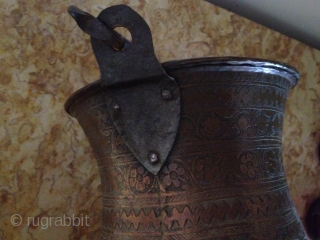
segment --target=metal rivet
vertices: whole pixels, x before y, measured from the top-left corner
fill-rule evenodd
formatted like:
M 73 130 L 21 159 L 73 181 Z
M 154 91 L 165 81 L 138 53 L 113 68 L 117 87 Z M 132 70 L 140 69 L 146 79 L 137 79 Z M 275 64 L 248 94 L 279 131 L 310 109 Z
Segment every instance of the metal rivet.
M 163 91 L 162 89 L 161 95 L 163 99 L 167 100 L 172 98 L 172 95 L 170 90 L 168 89 L 164 89 Z
M 113 111 L 119 112 L 120 110 L 120 106 L 116 103 L 115 102 L 112 106 Z
M 154 164 L 158 162 L 159 161 L 159 157 L 157 153 L 155 152 L 150 152 L 148 156 L 150 163 Z

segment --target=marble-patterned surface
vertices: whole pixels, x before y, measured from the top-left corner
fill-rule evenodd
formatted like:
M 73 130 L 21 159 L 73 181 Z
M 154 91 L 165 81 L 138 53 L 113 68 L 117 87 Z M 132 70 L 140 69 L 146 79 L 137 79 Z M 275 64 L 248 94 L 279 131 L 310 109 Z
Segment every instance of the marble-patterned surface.
M 262 58 L 280 61 L 296 67 L 301 73 L 300 83 L 290 92 L 284 122 L 283 150 L 284 164 L 291 193 L 299 215 L 304 219 L 307 208 L 312 200 L 320 195 L 320 170 L 317 149 L 320 137 L 320 52 L 296 41 L 208 3 L 204 1 L 190 0 L 163 0 L 159 1 L 143 0 L 71 0 L 67 1 L 49 0 L 2 0 L 0 4 L 0 73 L 0 239 L 12 240 L 47 239 L 99 239 L 101 204 L 100 183 L 97 166 L 87 141 L 78 123 L 66 114 L 63 107 L 64 102 L 74 91 L 99 78 L 99 70 L 89 42 L 89 37 L 80 30 L 67 12 L 67 7 L 73 4 L 95 15 L 108 6 L 123 3 L 132 7 L 146 19 L 152 30 L 156 54 L 161 62 L 169 60 L 208 56 L 241 56 Z M 89 217 L 88 226 L 84 224 L 79 227 L 46 225 L 46 220 L 52 217 L 56 220 L 65 216 Z M 13 226 L 10 220 L 15 213 L 21 215 L 22 223 L 18 224 L 20 219 L 13 219 L 18 226 Z M 33 217 L 35 222 L 28 223 Z

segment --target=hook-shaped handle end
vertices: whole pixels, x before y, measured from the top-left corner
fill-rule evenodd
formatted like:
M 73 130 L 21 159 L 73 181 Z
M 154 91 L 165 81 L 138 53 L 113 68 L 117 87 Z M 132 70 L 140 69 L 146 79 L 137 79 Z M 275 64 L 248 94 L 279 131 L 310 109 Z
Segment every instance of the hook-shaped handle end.
M 127 40 L 119 34 L 104 24 L 96 18 L 90 14 L 86 12 L 83 11 L 77 7 L 73 5 L 72 5 L 68 7 L 68 11 L 69 13 L 73 18 L 76 22 L 79 27 L 86 33 L 92 37 L 96 38 L 105 42 L 112 47 L 118 50 L 122 49 L 125 47 Z

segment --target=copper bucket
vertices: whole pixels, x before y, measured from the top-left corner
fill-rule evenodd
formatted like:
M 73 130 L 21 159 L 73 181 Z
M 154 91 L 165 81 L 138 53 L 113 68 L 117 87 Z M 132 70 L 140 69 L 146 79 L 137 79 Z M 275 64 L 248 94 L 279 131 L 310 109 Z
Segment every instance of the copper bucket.
M 282 125 L 285 105 L 289 90 L 296 85 L 299 75 L 294 68 L 275 62 L 254 59 L 236 58 L 203 58 L 168 62 L 161 64 L 166 74 L 175 80 L 180 93 L 171 91 L 173 101 L 179 102 L 177 131 L 167 157 L 162 161 L 159 152 L 148 152 L 149 165 L 143 161 L 133 148 L 129 137 L 120 129 L 116 119 L 128 108 L 135 108 L 135 101 L 130 98 L 115 105 L 114 98 L 127 94 L 134 97 L 136 85 L 132 85 L 106 86 L 99 80 L 74 93 L 68 100 L 65 106 L 67 112 L 77 119 L 84 131 L 89 141 L 98 164 L 102 185 L 103 210 L 102 217 L 102 239 L 140 239 L 146 240 L 164 239 L 168 240 L 203 239 L 307 239 L 306 234 L 294 208 L 287 185 L 282 163 Z M 170 119 L 171 115 L 176 115 L 174 111 L 164 114 L 160 106 L 161 117 Z M 168 102 L 163 91 L 158 91 L 156 98 Z M 159 169 L 154 170 L 152 165 L 158 161 L 162 163 Z M 139 113 L 142 120 L 150 115 Z M 136 84 L 140 87 L 147 83 L 143 81 Z M 113 97 L 112 102 L 107 98 L 111 93 Z M 161 130 L 166 133 L 172 126 Z M 150 138 L 153 134 L 146 136 L 152 145 Z M 141 130 L 137 128 L 132 128 L 133 132 Z M 125 86 L 126 93 L 120 91 Z M 154 133 L 155 139 L 159 135 Z

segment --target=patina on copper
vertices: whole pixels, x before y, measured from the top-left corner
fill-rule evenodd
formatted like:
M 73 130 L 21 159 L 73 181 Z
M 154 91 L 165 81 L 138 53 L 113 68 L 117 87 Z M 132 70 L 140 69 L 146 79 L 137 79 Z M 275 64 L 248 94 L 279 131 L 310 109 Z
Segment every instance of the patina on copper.
M 113 99 L 114 86 L 106 86 L 104 78 L 89 85 L 73 94 L 68 100 L 65 106 L 67 112 L 77 119 L 87 136 L 98 164 L 102 185 L 103 210 L 102 217 L 102 239 L 119 240 L 125 239 L 146 240 L 223 239 L 227 240 L 250 239 L 307 239 L 305 232 L 294 208 L 283 171 L 281 142 L 283 117 L 288 91 L 296 85 L 299 75 L 293 68 L 276 62 L 255 59 L 235 58 L 203 58 L 168 62 L 161 64 L 167 75 L 174 79 L 179 89 L 181 108 L 179 115 L 179 127 L 171 150 L 162 167 L 156 174 L 151 172 L 136 157 L 119 131 L 113 115 L 121 114 L 124 106 L 130 106 L 136 111 L 140 111 L 131 97 L 141 98 L 139 91 L 154 81 L 154 77 L 150 76 L 137 84 L 118 84 L 119 95 L 123 96 L 123 90 L 130 98 L 119 103 L 108 101 L 110 95 Z M 169 88 L 159 88 L 157 94 L 159 102 L 174 99 L 176 93 Z M 159 161 L 159 153 L 150 151 L 148 157 L 150 163 Z M 148 114 L 140 118 L 143 122 Z M 164 135 L 168 129 L 162 128 Z

